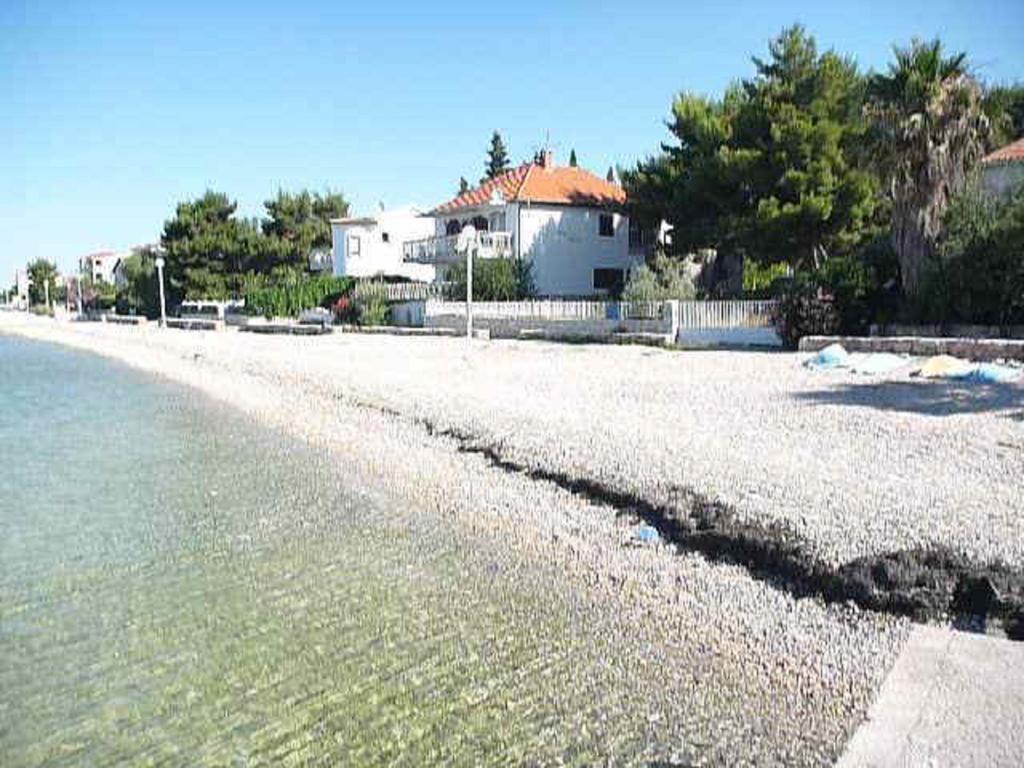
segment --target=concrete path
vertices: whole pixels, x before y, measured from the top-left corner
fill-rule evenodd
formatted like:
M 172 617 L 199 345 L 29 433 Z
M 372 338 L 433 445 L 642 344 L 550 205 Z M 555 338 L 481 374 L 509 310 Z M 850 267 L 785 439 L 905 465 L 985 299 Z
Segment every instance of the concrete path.
M 841 768 L 884 767 L 1011 766 L 1015 768 L 1024 765 L 1024 644 L 927 626 L 918 626 L 889 674 L 865 722 L 855 734 L 837 765 Z

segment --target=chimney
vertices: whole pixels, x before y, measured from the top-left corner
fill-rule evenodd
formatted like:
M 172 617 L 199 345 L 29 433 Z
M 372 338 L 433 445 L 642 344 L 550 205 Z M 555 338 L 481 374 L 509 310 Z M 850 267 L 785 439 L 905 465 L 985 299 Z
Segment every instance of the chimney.
M 540 165 L 544 168 L 549 169 L 554 167 L 555 161 L 554 152 L 549 149 L 544 149 L 541 155 L 541 161 Z

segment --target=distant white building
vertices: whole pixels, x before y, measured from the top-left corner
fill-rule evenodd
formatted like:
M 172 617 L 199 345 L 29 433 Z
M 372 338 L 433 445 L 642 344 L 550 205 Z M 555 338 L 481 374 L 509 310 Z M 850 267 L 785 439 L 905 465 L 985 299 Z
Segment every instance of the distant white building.
M 19 308 L 27 308 L 29 305 L 29 278 L 27 270 L 23 269 L 18 269 L 15 273 L 15 295 L 13 301 Z
M 124 260 L 132 255 L 132 251 L 118 252 L 110 250 L 103 250 L 86 255 L 79 260 L 80 272 L 90 278 L 93 283 L 103 282 L 120 287 L 125 283 Z
M 555 165 L 553 153 L 545 152 L 539 162 L 521 165 L 431 210 L 434 226 L 431 237 L 405 241 L 404 257 L 407 261 L 428 263 L 450 261 L 458 234 L 468 223 L 481 233 L 481 257 L 522 258 L 531 263 L 536 293 L 542 296 L 591 296 L 615 292 L 623 286 L 630 269 L 642 263 L 658 233 L 645 233 L 631 226 L 625 210 L 626 194 L 622 187 L 577 167 Z
M 389 210 L 384 210 L 373 216 L 340 218 L 331 220 L 333 275 L 338 276 L 363 277 L 390 276 L 404 277 L 415 281 L 432 282 L 435 278 L 435 267 L 402 261 L 402 244 L 407 241 L 428 237 L 434 233 L 434 221 L 415 207 L 408 206 Z
M 989 154 L 981 160 L 982 169 L 981 183 L 983 189 L 997 196 L 1008 197 L 1016 190 L 1024 187 L 1024 137 Z

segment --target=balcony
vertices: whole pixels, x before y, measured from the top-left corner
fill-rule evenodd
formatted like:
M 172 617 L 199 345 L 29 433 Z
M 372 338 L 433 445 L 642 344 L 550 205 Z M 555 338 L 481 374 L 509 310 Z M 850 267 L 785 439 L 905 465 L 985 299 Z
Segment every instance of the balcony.
M 403 242 L 403 261 L 424 264 L 453 264 L 461 261 L 463 256 L 457 252 L 458 235 L 445 235 Z M 476 256 L 480 258 L 510 258 L 513 254 L 511 233 L 498 231 L 492 232 L 482 231 L 477 233 L 479 246 Z

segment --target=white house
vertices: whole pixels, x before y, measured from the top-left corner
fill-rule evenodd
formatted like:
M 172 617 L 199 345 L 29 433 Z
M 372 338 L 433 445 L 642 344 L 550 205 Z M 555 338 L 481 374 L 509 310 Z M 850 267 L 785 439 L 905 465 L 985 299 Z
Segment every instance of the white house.
M 435 266 L 405 262 L 402 257 L 402 243 L 427 237 L 434 233 L 434 222 L 415 207 L 409 206 L 380 212 L 374 216 L 331 219 L 333 274 L 337 276 L 367 277 L 382 276 L 399 276 L 423 282 L 433 282 L 435 278 Z
M 538 296 L 587 296 L 604 294 L 621 288 L 631 268 L 642 263 L 651 238 L 632 228 L 625 212 L 626 195 L 622 187 L 577 167 L 555 165 L 552 152 L 545 152 L 539 162 L 521 165 L 431 210 L 434 224 L 431 237 L 404 243 L 404 258 L 409 262 L 440 263 L 456 261 L 453 252 L 458 233 L 468 223 L 481 233 L 481 257 L 522 258 L 531 262 L 533 278 Z
M 981 160 L 982 172 L 981 181 L 983 189 L 997 196 L 1007 197 L 1018 189 L 1024 187 L 1024 137 L 993 152 Z
M 28 273 L 26 269 L 18 269 L 15 273 L 15 302 L 18 307 L 24 308 L 28 308 L 29 304 L 29 287 L 30 283 Z
M 94 282 L 104 282 L 121 287 L 125 283 L 124 266 L 124 260 L 131 255 L 131 251 L 120 253 L 109 250 L 105 250 L 88 254 L 80 260 L 80 271 L 86 275 Z

